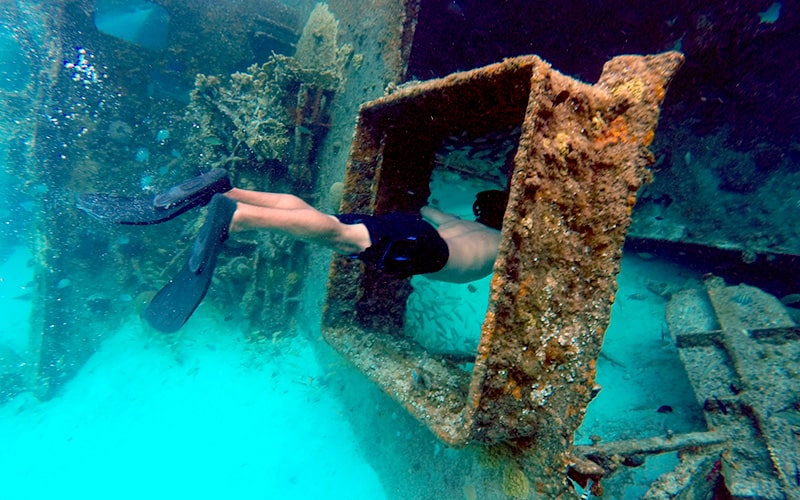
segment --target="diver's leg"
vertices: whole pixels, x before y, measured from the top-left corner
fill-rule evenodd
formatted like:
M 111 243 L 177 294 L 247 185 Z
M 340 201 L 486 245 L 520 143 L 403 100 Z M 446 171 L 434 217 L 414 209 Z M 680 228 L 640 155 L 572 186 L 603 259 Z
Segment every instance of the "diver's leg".
M 156 329 L 166 332 L 176 331 L 188 320 L 205 295 L 210 285 L 217 257 L 230 232 L 251 229 L 262 229 L 278 231 L 299 239 L 323 245 L 345 254 L 358 254 L 370 244 L 369 234 L 364 224 L 343 225 L 337 218 L 322 213 L 304 203 L 300 204 L 290 197 L 250 196 L 257 201 L 280 203 L 303 208 L 271 208 L 235 201 L 237 194 L 251 195 L 246 193 L 235 193 L 231 196 L 218 194 L 214 195 L 210 203 L 206 219 L 192 247 L 189 258 L 179 273 L 158 292 L 144 312 L 145 319 Z M 266 195 L 270 193 L 255 193 Z
M 358 254 L 370 245 L 369 233 L 363 224 L 344 224 L 334 217 L 323 213 L 306 204 L 300 200 L 303 208 L 277 208 L 252 205 L 248 203 L 239 202 L 230 225 L 231 232 L 250 230 L 271 230 L 280 232 L 301 240 L 316 244 L 325 246 L 343 254 Z M 293 206 L 294 201 L 290 199 L 283 199 L 279 200 Z
M 254 191 L 237 188 L 236 187 L 224 194 L 230 198 L 239 202 L 260 207 L 282 209 L 313 209 L 313 207 L 301 199 L 291 194 L 277 193 Z

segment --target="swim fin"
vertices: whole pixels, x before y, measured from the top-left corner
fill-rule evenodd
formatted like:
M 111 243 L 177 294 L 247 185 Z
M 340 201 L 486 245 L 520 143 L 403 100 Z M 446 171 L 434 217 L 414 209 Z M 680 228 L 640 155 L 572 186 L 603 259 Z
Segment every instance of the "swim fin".
M 210 285 L 215 262 L 211 262 L 212 266 L 207 266 L 200 274 L 192 273 L 187 262 L 177 275 L 171 280 L 156 294 L 143 313 L 144 319 L 155 329 L 165 333 L 172 333 L 181 328 L 191 316 L 205 296 Z
M 194 243 L 189 258 L 178 274 L 157 293 L 143 313 L 143 317 L 153 328 L 166 333 L 174 332 L 181 328 L 191 316 L 205 296 L 210 285 L 219 252 L 227 239 L 229 226 L 236 208 L 236 202 L 222 195 L 214 195 L 210 203 L 207 218 Z
M 101 193 L 82 193 L 77 196 L 76 207 L 96 218 L 113 223 L 133 225 L 148 225 L 168 221 L 197 206 L 206 205 L 214 194 L 228 192 L 232 187 L 227 170 L 218 168 L 174 186 L 152 198 L 140 197 L 126 197 Z

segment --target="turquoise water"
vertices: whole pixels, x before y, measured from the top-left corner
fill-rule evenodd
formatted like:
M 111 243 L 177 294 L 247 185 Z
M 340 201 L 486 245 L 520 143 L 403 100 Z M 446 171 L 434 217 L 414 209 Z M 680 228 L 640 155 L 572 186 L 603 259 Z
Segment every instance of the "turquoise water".
M 172 345 L 145 333 L 138 318 L 130 318 L 110 337 L 57 396 L 42 403 L 29 393 L 20 394 L 0 407 L 0 472 L 3 498 L 239 498 L 385 498 L 378 476 L 360 454 L 341 404 L 325 381 L 330 375 L 316 360 L 308 343 L 319 340 L 301 337 L 275 343 L 265 352 L 252 351 L 241 335 L 222 324 L 219 317 L 201 309 L 188 327 L 193 334 Z M 13 271 L 25 258 L 16 251 L 2 268 L 3 344 L 19 348 L 17 335 L 26 331 L 25 308 L 9 294 L 18 291 L 19 272 Z
M 227 325 L 219 313 L 202 305 L 178 340 L 164 340 L 147 331 L 137 316 L 128 317 L 55 398 L 42 402 L 29 393 L 20 394 L 0 407 L 0 464 L 5 498 L 142 498 L 307 498 L 378 499 L 387 497 L 374 466 L 365 459 L 363 439 L 356 439 L 349 417 L 352 411 L 370 412 L 369 408 L 348 408 L 337 395 L 350 373 L 349 366 L 321 364 L 314 352 L 323 343 L 310 326 L 300 335 L 256 349 Z M 586 444 L 589 434 L 601 434 L 608 440 L 660 434 L 666 428 L 680 432 L 702 429 L 703 422 L 674 348 L 662 336 L 664 300 L 645 290 L 647 279 L 682 284 L 697 277 L 690 271 L 663 261 L 643 261 L 634 255 L 626 257 L 620 277 L 620 299 L 615 305 L 604 356 L 598 362 L 598 382 L 605 387 L 592 405 L 575 442 Z M 29 302 L 15 297 L 25 291 L 27 251 L 18 247 L 0 269 L 0 306 L 6 319 L 2 341 L 23 353 Z M 652 480 L 675 464 L 674 456 L 648 460 L 647 469 L 631 480 L 627 498 L 638 498 Z M 401 476 L 407 474 L 408 462 L 389 455 L 379 468 Z M 668 414 L 656 413 L 657 407 L 668 403 L 675 411 Z
M 141 316 L 149 300 L 183 265 L 204 217 L 197 210 L 165 224 L 145 226 L 111 225 L 74 208 L 77 193 L 104 191 L 142 198 L 218 165 L 229 169 L 236 184 L 252 189 L 292 192 L 328 213 L 339 207 L 334 188 L 343 178 L 358 105 L 381 95 L 397 70 L 396 10 L 382 17 L 380 2 L 331 2 L 331 11 L 340 18 L 337 44 L 311 54 L 332 64 L 314 77 L 335 83 L 321 91 L 280 63 L 293 55 L 314 2 L 244 2 L 99 0 L 61 5 L 17 0 L 0 5 L 0 372 L 0 499 L 133 499 L 150 498 L 500 500 L 538 497 L 508 493 L 504 469 L 485 465 L 485 449 L 477 444 L 458 449 L 447 446 L 324 342 L 320 329 L 331 252 L 264 232 L 232 236 L 226 244 L 206 298 L 178 333 L 155 332 Z M 730 415 L 720 397 L 698 402 L 671 330 L 668 311 L 685 307 L 687 324 L 701 315 L 675 298 L 684 290 L 705 290 L 718 274 L 732 286 L 748 283 L 774 295 L 771 309 L 755 309 L 754 290 L 743 287 L 729 302 L 738 318 L 762 325 L 780 317 L 785 327 L 799 318 L 800 178 L 795 94 L 765 65 L 744 73 L 733 91 L 719 70 L 749 62 L 765 40 L 785 42 L 798 18 L 787 2 L 732 8 L 729 18 L 743 38 L 741 59 L 725 58 L 732 46 L 717 40 L 727 7 L 677 13 L 625 12 L 609 19 L 609 32 L 589 44 L 581 41 L 597 23 L 571 2 L 538 8 L 536 29 L 522 21 L 528 5 L 512 1 L 503 16 L 473 0 L 424 1 L 406 79 L 434 77 L 519 54 L 539 51 L 585 81 L 611 55 L 686 47 L 688 75 L 670 90 L 654 144 L 654 181 L 639 194 L 597 372 L 598 392 L 573 440 L 577 446 L 708 431 L 708 419 Z M 492 276 L 467 284 L 448 284 L 414 276 L 402 334 L 435 355 L 472 356 L 478 347 Z M 463 218 L 471 218 L 474 193 L 503 187 L 520 128 L 475 137 L 449 136 L 437 151 L 429 203 Z M 798 373 L 792 333 L 760 350 L 762 372 L 784 376 L 786 405 L 772 410 L 785 435 L 800 435 Z M 658 478 L 680 464 L 678 454 L 669 451 L 603 480 L 607 498 L 640 499 Z M 769 469 L 785 488 L 799 487 L 796 439 L 783 449 L 784 472 Z M 775 123 L 754 102 L 770 104 L 776 95 L 787 95 Z M 719 375 L 720 394 L 740 393 L 743 388 Z M 325 41 L 333 28 L 330 22 L 310 36 Z M 694 472 L 704 487 L 716 477 L 706 470 Z M 756 74 L 773 78 L 761 95 Z M 787 62 L 787 78 L 800 72 Z M 767 462 L 777 452 L 765 447 Z

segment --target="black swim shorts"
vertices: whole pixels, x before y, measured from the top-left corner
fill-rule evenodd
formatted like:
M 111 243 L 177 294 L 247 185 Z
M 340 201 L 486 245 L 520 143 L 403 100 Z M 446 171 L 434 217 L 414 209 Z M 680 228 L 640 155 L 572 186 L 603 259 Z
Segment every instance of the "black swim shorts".
M 435 228 L 418 215 L 399 213 L 392 213 L 376 216 L 357 214 L 341 214 L 336 216 L 342 223 L 349 224 L 363 223 L 367 227 L 372 245 L 359 254 L 351 256 L 389 275 L 399 278 L 405 278 L 413 275 L 431 273 L 441 270 L 447 262 L 449 255 L 448 247 Z

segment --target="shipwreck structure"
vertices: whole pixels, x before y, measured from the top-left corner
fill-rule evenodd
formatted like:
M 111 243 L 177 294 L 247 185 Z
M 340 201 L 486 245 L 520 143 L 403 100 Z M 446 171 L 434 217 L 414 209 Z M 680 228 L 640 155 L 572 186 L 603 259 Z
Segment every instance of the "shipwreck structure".
M 448 445 L 462 446 L 475 441 L 489 444 L 512 440 L 527 448 L 522 466 L 541 494 L 557 495 L 564 491 L 566 477 L 555 472 L 566 466 L 573 435 L 593 395 L 596 362 L 614 298 L 623 243 L 638 189 L 647 179 L 652 157 L 647 148 L 653 139 L 660 106 L 670 82 L 684 59 L 676 52 L 650 56 L 621 56 L 608 61 L 597 84 L 587 85 L 558 73 L 537 56 L 527 56 L 405 88 L 361 107 L 345 183 L 342 211 L 380 214 L 395 211 L 415 212 L 427 202 L 435 151 L 444 138 L 457 133 L 476 135 L 522 126 L 522 130 L 508 183 L 510 190 L 488 308 L 471 374 L 448 359 L 430 356 L 422 347 L 402 337 L 405 304 L 410 291 L 407 281 L 390 279 L 343 258 L 336 259 L 331 269 L 322 329 L 327 341 Z
M 302 27 L 308 12 L 329 10 L 306 1 L 290 7 L 273 0 L 214 5 L 202 0 L 159 0 L 173 27 L 162 51 L 153 53 L 96 28 L 94 0 L 61 0 L 49 3 L 18 0 L 0 7 L 8 32 L 2 42 L 16 50 L 15 73 L 31 75 L 1 90 L 9 176 L 26 181 L 16 188 L 32 202 L 31 230 L 25 230 L 32 266 L 31 323 L 22 355 L 0 347 L 0 402 L 28 390 L 45 400 L 57 394 L 105 339 L 136 314 L 184 256 L 171 247 L 184 247 L 195 228 L 174 224 L 135 232 L 89 224 L 72 206 L 74 192 L 115 189 L 131 195 L 164 186 L 212 166 L 226 166 L 242 187 L 291 191 L 326 209 L 377 214 L 416 210 L 430 201 L 431 177 L 440 170 L 443 145 L 498 139 L 511 159 L 503 170 L 462 162 L 457 175 L 491 180 L 511 189 L 478 348 L 458 357 L 433 352 L 408 336 L 406 311 L 413 286 L 363 269 L 360 263 L 338 257 L 332 262 L 300 243 L 274 238 L 232 238 L 209 299 L 236 312 L 230 317 L 252 327 L 248 341 L 271 343 L 294 327 L 287 318 L 318 318 L 324 301 L 321 331 L 327 341 L 370 380 L 340 395 L 377 409 L 348 415 L 366 444 L 385 437 L 371 463 L 398 498 L 434 498 L 463 497 L 489 499 L 574 497 L 579 487 L 599 496 L 619 467 L 641 465 L 646 455 L 680 450 L 680 465 L 652 485 L 647 498 L 699 498 L 724 489 L 738 498 L 791 498 L 797 496 L 798 328 L 757 290 L 708 281 L 705 291 L 677 294 L 668 310 L 669 327 L 710 430 L 575 447 L 573 437 L 596 391 L 596 364 L 617 290 L 616 279 L 624 242 L 676 249 L 728 249 L 770 269 L 796 269 L 797 245 L 752 234 L 747 245 L 711 238 L 695 224 L 682 225 L 676 213 L 705 191 L 689 190 L 674 167 L 674 181 L 650 194 L 639 189 L 650 178 L 651 146 L 666 91 L 684 59 L 677 52 L 613 58 L 593 85 L 562 75 L 537 56 L 524 56 L 434 80 L 401 84 L 411 75 L 436 76 L 420 58 L 443 59 L 455 67 L 469 68 L 535 49 L 565 71 L 591 81 L 596 61 L 574 47 L 590 47 L 593 53 L 659 52 L 675 45 L 672 38 L 644 48 L 560 41 L 584 73 L 547 53 L 547 44 L 529 44 L 532 33 L 497 30 L 507 42 L 501 52 L 470 63 L 470 46 L 441 37 L 454 50 L 431 50 L 425 43 L 441 19 L 465 33 L 487 33 L 475 15 L 473 32 L 463 28 L 471 11 L 420 0 L 330 1 L 330 16 Z M 705 174 L 699 151 L 686 148 L 671 162 Z M 400 459 L 423 455 L 408 476 L 395 470 Z M 551 20 L 566 18 L 567 3 L 548 7 Z M 341 207 L 335 195 L 348 162 Z M 376 386 L 406 410 L 411 419 L 375 390 Z M 594 33 L 577 25 L 563 32 Z M 774 28 L 759 22 L 753 33 Z M 797 274 L 782 272 L 787 283 Z

